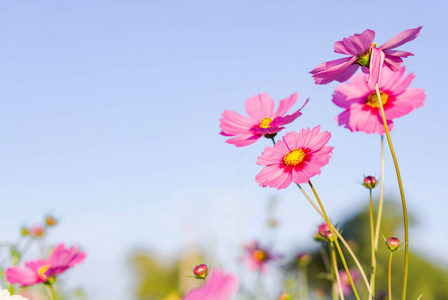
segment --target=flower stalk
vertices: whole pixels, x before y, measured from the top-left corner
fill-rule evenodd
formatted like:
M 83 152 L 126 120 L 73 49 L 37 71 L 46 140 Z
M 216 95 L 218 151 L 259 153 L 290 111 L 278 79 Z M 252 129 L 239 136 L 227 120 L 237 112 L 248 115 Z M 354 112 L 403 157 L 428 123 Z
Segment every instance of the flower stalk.
M 372 189 L 369 189 L 370 198 L 369 205 L 370 224 L 371 238 L 371 270 L 370 285 L 372 293 L 370 296 L 370 299 L 373 299 L 373 297 L 375 289 L 375 279 L 376 259 L 375 251 L 374 234 L 373 214 L 372 195 Z
M 334 241 L 340 257 L 345 269 L 355 296 L 357 300 L 360 300 L 359 296 L 352 278 L 347 264 L 337 239 L 336 237 Z M 325 210 L 322 203 L 319 198 L 317 193 L 312 184 L 311 181 L 307 181 L 313 191 L 314 194 L 320 206 L 323 216 L 329 227 L 333 237 L 335 237 L 336 236 L 330 221 L 329 220 Z
M 393 159 L 400 191 L 402 206 L 403 213 L 404 227 L 405 238 L 404 271 L 403 285 L 402 300 L 406 299 L 407 284 L 408 268 L 409 253 L 408 226 L 407 212 L 405 198 L 401 177 L 401 176 L 397 160 L 395 153 L 390 136 L 390 135 L 382 103 L 382 101 L 378 101 L 380 109 L 383 122 L 384 123 L 385 131 L 389 146 Z M 375 86 L 377 96 L 381 99 L 380 91 L 377 83 Z
M 337 300 L 338 299 L 336 290 L 335 289 L 335 285 L 335 279 L 338 286 L 339 294 L 341 300 L 344 300 L 344 296 L 343 294 L 342 287 L 338 270 L 335 247 L 334 246 L 334 242 L 330 242 L 330 251 L 332 266 L 333 280 L 332 287 L 333 295 L 333 299 Z

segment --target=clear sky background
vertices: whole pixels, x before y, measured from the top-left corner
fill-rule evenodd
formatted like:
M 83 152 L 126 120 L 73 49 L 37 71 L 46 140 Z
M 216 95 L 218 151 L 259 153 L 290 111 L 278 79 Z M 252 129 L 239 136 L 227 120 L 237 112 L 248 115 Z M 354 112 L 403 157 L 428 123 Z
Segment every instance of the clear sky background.
M 277 212 L 280 221 L 276 249 L 281 252 L 310 247 L 312 234 L 321 220 L 296 188 L 280 190 L 259 187 L 253 178 L 262 169 L 254 163 L 270 140 L 263 140 L 242 149 L 228 144 L 219 133 L 219 117 L 225 108 L 244 114 L 245 99 L 264 91 L 277 101 L 297 91 L 299 95 L 298 109 L 309 96 L 310 101 L 299 118 L 285 132 L 318 125 L 333 133 L 329 144 L 335 147 L 332 160 L 313 181 L 332 219 L 337 223 L 367 204 L 367 191 L 355 182 L 365 174 L 380 174 L 380 136 L 351 132 L 337 125 L 334 118 L 342 111 L 330 102 L 336 83 L 317 87 L 308 72 L 321 62 L 343 57 L 333 52 L 333 42 L 366 29 L 377 31 L 375 40 L 379 45 L 405 29 L 424 25 L 419 38 L 400 48 L 416 55 L 405 60 L 406 69 L 417 76 L 411 87 L 425 88 L 427 99 L 424 106 L 396 121 L 392 136 L 402 172 L 409 211 L 416 216 L 419 225 L 411 229 L 410 248 L 448 265 L 446 230 L 448 226 L 446 197 L 447 135 L 446 50 L 448 46 L 447 4 L 442 1 L 92 1 L 1 1 L 0 6 L 0 168 L 1 240 L 15 240 L 20 225 L 37 223 L 45 213 L 50 212 L 61 218 L 61 224 L 50 237 L 50 243 L 80 244 L 89 256 L 84 263 L 64 276 L 73 284 L 83 284 L 93 299 L 129 299 L 133 285 L 127 260 L 133 249 L 153 249 L 164 255 L 176 255 L 186 246 L 199 245 L 229 269 L 235 268 L 239 244 L 262 235 L 267 202 L 273 195 L 280 199 Z M 386 152 L 386 194 L 400 199 L 390 155 Z

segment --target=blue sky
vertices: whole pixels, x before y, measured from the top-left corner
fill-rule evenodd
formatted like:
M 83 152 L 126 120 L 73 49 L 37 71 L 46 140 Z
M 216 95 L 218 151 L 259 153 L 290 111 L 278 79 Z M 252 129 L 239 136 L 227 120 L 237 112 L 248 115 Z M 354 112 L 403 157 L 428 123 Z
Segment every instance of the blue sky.
M 281 220 L 278 236 L 278 249 L 286 252 L 296 246 L 310 247 L 310 234 L 321 221 L 294 187 L 279 191 L 259 187 L 253 179 L 260 170 L 255 161 L 269 141 L 263 140 L 242 149 L 224 143 L 225 138 L 219 135 L 219 116 L 225 108 L 243 113 L 245 100 L 255 94 L 266 92 L 277 101 L 297 91 L 300 106 L 307 97 L 311 99 L 302 116 L 284 132 L 319 125 L 332 133 L 331 145 L 335 147 L 331 161 L 314 180 L 329 213 L 336 222 L 368 203 L 360 201 L 367 193 L 354 182 L 365 174 L 380 174 L 379 137 L 362 133 L 352 133 L 336 124 L 334 118 L 341 111 L 330 102 L 336 83 L 316 87 L 308 72 L 319 63 L 341 57 L 333 52 L 333 42 L 368 28 L 377 32 L 375 40 L 379 45 L 403 30 L 423 25 L 421 36 L 400 48 L 415 53 L 404 62 L 408 71 L 417 74 L 412 86 L 425 89 L 427 99 L 425 106 L 396 121 L 392 136 L 403 175 L 409 210 L 417 215 L 419 225 L 411 230 L 410 248 L 428 253 L 447 264 L 446 241 L 438 241 L 439 248 L 425 246 L 444 234 L 448 225 L 444 195 L 447 139 L 445 114 L 447 109 L 443 64 L 447 46 L 446 4 L 442 1 L 424 2 L 418 1 L 369 1 L 365 2 L 333 1 L 77 1 L 72 3 L 53 1 L 3 1 L 0 5 L 0 31 L 2 43 L 0 50 L 0 138 L 0 197 L 4 215 L 0 221 L 3 239 L 14 240 L 17 226 L 38 222 L 43 214 L 51 212 L 61 218 L 61 225 L 49 239 L 55 243 L 61 241 L 82 245 L 89 255 L 85 263 L 69 275 L 72 282 L 83 283 L 96 300 L 126 298 L 132 286 L 126 261 L 131 249 L 150 248 L 173 255 L 188 245 L 199 244 L 226 263 L 234 259 L 224 253 L 235 253 L 239 243 L 261 235 L 268 198 L 276 195 L 280 200 L 277 213 Z M 386 194 L 399 197 L 391 159 L 386 155 Z

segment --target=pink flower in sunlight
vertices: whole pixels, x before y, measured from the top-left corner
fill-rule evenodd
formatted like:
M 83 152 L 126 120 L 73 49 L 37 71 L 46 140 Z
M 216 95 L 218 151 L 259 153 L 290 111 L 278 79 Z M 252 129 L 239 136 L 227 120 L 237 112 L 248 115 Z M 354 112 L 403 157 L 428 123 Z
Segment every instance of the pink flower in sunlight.
M 270 138 L 274 136 L 278 132 L 284 129 L 283 125 L 289 124 L 302 114 L 300 111 L 306 104 L 308 99 L 300 109 L 289 115 L 286 115 L 287 111 L 298 101 L 298 94 L 294 92 L 291 96 L 280 101 L 278 109 L 274 112 L 275 101 L 267 94 L 263 93 L 247 99 L 246 104 L 246 112 L 249 118 L 229 110 L 225 110 L 220 121 L 221 134 L 225 136 L 237 136 L 228 140 L 225 142 L 241 147 L 249 145 L 255 142 L 264 135 L 265 137 Z
M 375 35 L 374 31 L 367 29 L 363 33 L 354 35 L 334 43 L 334 52 L 349 55 L 349 57 L 339 59 L 326 62 L 319 65 L 309 73 L 312 73 L 316 84 L 326 84 L 335 80 L 341 82 L 348 81 L 360 66 L 368 69 L 363 69 L 364 72 L 369 73 L 367 80 L 374 85 L 378 83 L 383 65 L 387 66 L 391 71 L 397 71 L 404 58 L 414 54 L 404 51 L 393 50 L 393 49 L 413 40 L 419 35 L 422 26 L 401 32 L 379 47 L 373 41 Z
M 343 294 L 347 296 L 351 293 L 352 289 L 348 276 L 345 270 L 339 270 L 339 275 L 341 283 L 342 291 Z M 351 269 L 349 269 L 352 279 L 355 284 L 359 281 L 360 277 L 359 273 L 355 270 Z M 336 288 L 339 294 L 339 288 L 336 284 Z
M 64 243 L 60 243 L 53 251 L 47 260 L 40 260 L 30 261 L 25 263 L 26 268 L 14 266 L 6 270 L 6 276 L 9 283 L 14 284 L 21 284 L 21 286 L 27 286 L 47 282 L 61 273 L 65 272 L 69 268 L 81 263 L 87 254 L 78 251 L 77 247 L 72 247 L 69 249 L 65 249 Z
M 292 182 L 299 184 L 308 182 L 310 178 L 317 174 L 321 173 L 320 168 L 328 163 L 332 152 L 333 147 L 325 146 L 332 135 L 327 131 L 320 133 L 320 126 L 311 129 L 302 129 L 299 133 L 293 132 L 288 133 L 272 147 L 266 147 L 261 157 L 258 158 L 257 164 L 265 166 L 262 170 L 256 177 L 256 181 L 263 187 L 269 186 L 279 189 L 286 188 Z
M 231 298 L 236 292 L 238 288 L 238 278 L 231 274 L 226 274 L 221 271 L 216 270 L 211 273 L 203 286 L 194 289 L 187 293 L 188 294 L 181 299 L 184 300 L 204 300 L 208 299 L 219 300 L 227 300 Z
M 245 253 L 243 259 L 247 264 L 250 270 L 259 270 L 263 272 L 266 271 L 266 264 L 272 261 L 279 259 L 281 255 L 274 254 L 270 251 L 260 246 L 258 241 L 255 241 L 243 246 Z
M 372 83 L 366 83 L 366 75 L 360 73 L 353 77 L 351 82 L 339 85 L 335 90 L 332 101 L 338 106 L 345 109 L 336 119 L 339 125 L 343 125 L 351 131 L 362 131 L 369 134 L 376 133 L 382 135 L 385 131 L 379 107 L 378 98 Z M 380 91 L 381 99 L 384 109 L 389 130 L 393 129 L 393 119 L 406 115 L 416 108 L 423 106 L 425 99 L 424 89 L 415 88 L 407 89 L 415 77 L 412 73 L 404 77 L 405 67 L 401 67 L 396 73 L 388 69 L 384 69 L 378 86 Z

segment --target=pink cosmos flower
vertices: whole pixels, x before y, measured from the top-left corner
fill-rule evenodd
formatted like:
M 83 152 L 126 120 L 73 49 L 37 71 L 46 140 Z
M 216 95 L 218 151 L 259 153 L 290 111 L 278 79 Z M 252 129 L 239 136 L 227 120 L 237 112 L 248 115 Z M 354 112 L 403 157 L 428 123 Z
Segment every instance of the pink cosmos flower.
M 385 131 L 382 119 L 377 95 L 373 84 L 365 82 L 367 75 L 360 73 L 352 78 L 351 82 L 339 85 L 335 90 L 332 101 L 338 106 L 345 109 L 336 119 L 339 125 L 343 125 L 351 131 L 362 131 L 369 134 L 376 133 L 382 135 Z M 412 73 L 404 77 L 405 67 L 401 67 L 396 73 L 388 69 L 384 69 L 378 86 L 380 91 L 381 99 L 384 109 L 389 130 L 393 130 L 393 119 L 406 115 L 416 108 L 423 106 L 425 99 L 424 89 L 415 88 L 407 89 L 415 77 Z
M 204 285 L 198 288 L 192 290 L 181 300 L 204 300 L 208 299 L 219 300 L 227 300 L 235 294 L 238 288 L 238 278 L 231 274 L 226 274 L 221 271 L 216 270 L 212 272 L 209 276 Z
M 228 140 L 225 142 L 241 147 L 249 145 L 255 142 L 264 135 L 269 138 L 273 137 L 278 132 L 284 129 L 283 125 L 289 124 L 302 114 L 300 111 L 306 104 L 308 99 L 300 109 L 289 115 L 285 115 L 290 108 L 298 101 L 298 94 L 294 93 L 289 97 L 281 100 L 278 109 L 274 112 L 275 101 L 267 94 L 263 93 L 247 99 L 246 104 L 246 112 L 249 118 L 232 111 L 225 110 L 220 121 L 221 134 L 225 136 L 237 136 Z
M 328 163 L 332 152 L 333 147 L 325 146 L 332 135 L 327 131 L 320 133 L 320 126 L 311 129 L 302 129 L 299 133 L 293 132 L 288 133 L 272 147 L 266 147 L 261 157 L 258 158 L 257 164 L 265 166 L 261 172 L 256 176 L 256 181 L 263 187 L 269 186 L 279 189 L 286 188 L 292 182 L 299 184 L 308 182 L 310 178 L 317 174 L 321 173 L 320 168 Z
M 26 286 L 48 282 L 49 280 L 64 272 L 69 268 L 81 263 L 87 254 L 78 251 L 77 247 L 72 247 L 69 249 L 65 249 L 64 243 L 60 243 L 53 251 L 48 259 L 49 260 L 42 260 L 30 261 L 25 263 L 26 268 L 16 266 L 6 269 L 6 276 L 9 283 L 14 284 L 21 284 L 21 286 Z
M 393 50 L 393 49 L 413 40 L 419 35 L 422 26 L 401 32 L 379 47 L 373 41 L 375 35 L 374 31 L 367 29 L 363 33 L 354 35 L 334 43 L 334 52 L 349 55 L 349 57 L 339 59 L 326 62 L 319 65 L 309 73 L 312 73 L 316 84 L 326 84 L 335 80 L 341 82 L 347 81 L 356 71 L 359 66 L 369 68 L 369 72 L 365 69 L 362 70 L 369 73 L 368 81 L 377 84 L 384 64 L 392 71 L 397 71 L 404 58 L 414 54 L 404 51 Z
M 342 293 L 346 296 L 350 294 L 352 290 L 351 284 L 347 274 L 345 270 L 339 270 L 339 275 L 341 283 Z M 355 270 L 351 269 L 349 269 L 350 274 L 354 283 L 356 284 L 358 280 L 359 282 L 360 277 L 359 273 Z M 336 289 L 339 294 L 339 288 L 337 284 L 336 285 Z
M 266 271 L 266 264 L 272 261 L 279 259 L 281 256 L 273 253 L 269 250 L 260 246 L 258 241 L 255 241 L 243 246 L 245 253 L 243 259 L 247 264 L 250 270 L 259 270 L 262 272 Z

